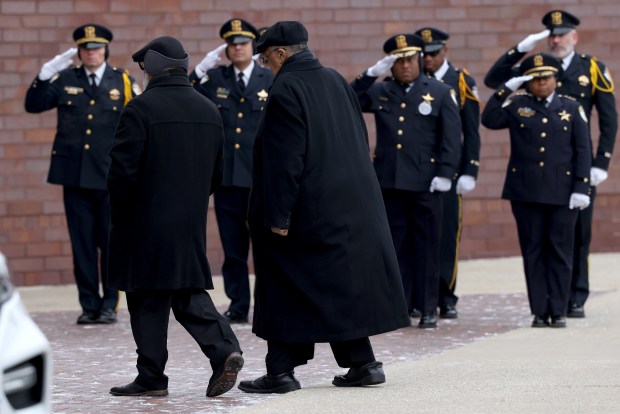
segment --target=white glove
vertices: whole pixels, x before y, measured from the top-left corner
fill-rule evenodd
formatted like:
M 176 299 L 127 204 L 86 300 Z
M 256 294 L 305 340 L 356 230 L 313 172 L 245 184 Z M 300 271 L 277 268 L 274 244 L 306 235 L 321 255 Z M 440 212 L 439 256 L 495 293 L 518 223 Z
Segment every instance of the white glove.
M 506 87 L 513 91 L 517 90 L 523 83 L 532 79 L 533 77 L 530 75 L 525 75 L 527 76 L 522 76 L 514 77 L 510 79 L 505 83 Z
M 591 167 L 590 176 L 590 184 L 593 186 L 597 186 L 607 179 L 608 175 L 607 171 L 597 167 Z
M 200 63 L 197 64 L 195 68 L 196 75 L 200 78 L 204 77 L 204 76 L 208 70 L 214 67 L 222 60 L 220 55 L 225 48 L 227 47 L 227 43 L 224 43 L 213 50 L 207 53 Z
M 372 77 L 381 77 L 389 75 L 392 67 L 394 63 L 398 58 L 394 55 L 388 55 L 378 61 L 377 61 L 375 65 L 367 69 L 366 74 Z
M 38 76 L 39 79 L 45 81 L 50 79 L 57 73 L 65 69 L 70 66 L 73 62 L 72 58 L 77 54 L 77 48 L 71 48 L 59 55 L 57 55 L 51 60 L 45 63 L 42 67 L 40 72 Z
M 522 53 L 531 51 L 536 46 L 537 42 L 549 36 L 550 32 L 547 28 L 541 32 L 534 34 L 528 36 L 517 45 L 517 50 Z
M 429 190 L 431 193 L 435 191 L 442 192 L 446 192 L 450 190 L 451 186 L 451 180 L 447 178 L 437 176 L 432 179 Z
M 573 209 L 576 208 L 580 210 L 582 210 L 588 207 L 590 203 L 590 197 L 586 195 L 579 193 L 572 193 L 570 196 L 569 205 L 569 209 Z
M 474 177 L 469 175 L 461 175 L 457 181 L 456 188 L 456 192 L 459 194 L 464 194 L 473 190 L 474 190 L 476 185 Z

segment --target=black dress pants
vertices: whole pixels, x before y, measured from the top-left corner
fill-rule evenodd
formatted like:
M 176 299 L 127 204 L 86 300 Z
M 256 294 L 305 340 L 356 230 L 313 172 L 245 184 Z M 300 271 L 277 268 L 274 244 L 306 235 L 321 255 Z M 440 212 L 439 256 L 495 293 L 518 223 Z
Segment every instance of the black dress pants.
M 590 187 L 590 205 L 583 210 L 579 210 L 578 215 L 575 232 L 574 257 L 570 296 L 569 303 L 573 303 L 582 307 L 585 303 L 589 294 L 589 249 L 592 236 L 592 229 L 593 211 L 596 193 L 596 187 Z
M 456 305 L 458 298 L 455 293 L 457 279 L 459 246 L 462 226 L 462 196 L 456 193 L 456 186 L 454 180 L 452 187 L 449 191 L 442 193 L 443 201 L 443 214 L 441 240 L 440 255 L 439 304 L 439 308 L 448 305 Z
M 223 281 L 226 295 L 231 300 L 229 311 L 238 315 L 247 316 L 249 311 L 251 296 L 247 261 L 250 247 L 250 235 L 247 223 L 247 214 L 250 189 L 238 187 L 221 187 L 214 193 L 214 204 L 220 237 L 224 254 L 224 262 L 222 268 Z
M 266 358 L 266 363 L 267 373 L 271 375 L 277 375 L 286 372 L 293 371 L 296 366 L 303 365 L 313 358 L 315 345 L 314 343 L 285 343 L 267 340 L 268 350 Z M 374 353 L 368 337 L 346 341 L 336 342 L 330 342 L 331 349 L 338 365 L 343 368 L 356 367 L 360 367 L 368 363 L 375 361 Z
M 138 375 L 135 381 L 140 385 L 149 389 L 164 389 L 168 387 L 168 377 L 163 373 L 168 357 L 167 344 L 167 335 L 171 308 L 177 321 L 183 326 L 199 345 L 202 351 L 209 359 L 213 370 L 233 352 L 240 352 L 239 343 L 228 322 L 216 309 L 207 291 L 203 289 L 180 289 L 178 290 L 142 290 L 126 293 L 132 331 L 137 348 L 138 359 L 137 363 Z
M 74 275 L 79 294 L 79 301 L 83 311 L 95 313 L 105 309 L 112 309 L 116 310 L 119 298 L 119 291 L 106 287 L 105 277 L 107 273 L 108 251 L 108 238 L 110 218 L 108 195 L 107 191 L 64 186 L 63 195 L 65 211 L 72 249 L 74 270 Z M 100 281 L 101 283 L 103 296 L 100 295 Z
M 520 246 L 522 253 L 529 301 L 532 314 L 539 316 L 565 316 L 569 298 L 570 284 L 573 262 L 573 249 L 575 225 L 577 218 L 577 210 L 571 210 L 566 206 L 512 201 L 511 206 L 517 225 Z

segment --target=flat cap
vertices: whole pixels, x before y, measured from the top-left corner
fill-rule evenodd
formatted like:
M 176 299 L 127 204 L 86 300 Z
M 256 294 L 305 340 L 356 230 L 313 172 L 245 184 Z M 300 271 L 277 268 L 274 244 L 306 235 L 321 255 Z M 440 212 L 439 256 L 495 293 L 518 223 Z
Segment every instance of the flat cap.
M 165 69 L 169 68 L 178 67 L 188 70 L 189 57 L 180 41 L 173 37 L 169 36 L 162 36 L 151 41 L 132 55 L 133 62 L 143 62 L 144 69 L 151 74 L 156 74 Z
M 430 53 L 439 50 L 445 46 L 449 38 L 449 34 L 440 30 L 436 28 L 430 27 L 425 27 L 416 31 L 415 34 L 421 37 L 424 43 L 424 53 Z
M 424 46 L 424 42 L 420 36 L 413 34 L 400 34 L 391 37 L 384 43 L 383 48 L 384 52 L 387 54 L 395 55 L 400 58 L 412 56 L 423 50 Z
M 575 16 L 565 11 L 561 10 L 554 10 L 545 14 L 542 19 L 542 23 L 550 30 L 550 35 L 561 35 L 566 33 L 574 29 L 580 24 L 580 20 Z
M 105 27 L 97 24 L 90 23 L 77 27 L 73 33 L 73 38 L 77 46 L 89 49 L 92 49 L 102 47 L 110 43 L 113 39 L 113 35 L 111 31 Z
M 529 75 L 535 77 L 543 77 L 556 76 L 562 69 L 560 61 L 551 55 L 544 53 L 539 53 L 541 54 L 532 55 L 526 58 L 521 64 L 519 68 L 520 75 Z
M 256 46 L 257 51 L 261 53 L 270 46 L 285 46 L 306 43 L 308 40 L 308 33 L 303 24 L 297 21 L 280 21 L 269 27 L 261 36 Z

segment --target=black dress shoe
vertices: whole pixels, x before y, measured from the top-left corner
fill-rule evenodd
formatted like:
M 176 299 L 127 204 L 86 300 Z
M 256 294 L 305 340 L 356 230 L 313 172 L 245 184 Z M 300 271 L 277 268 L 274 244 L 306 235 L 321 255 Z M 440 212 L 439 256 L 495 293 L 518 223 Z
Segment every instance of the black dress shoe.
M 538 328 L 545 327 L 549 326 L 548 321 L 548 317 L 544 316 L 540 316 L 536 315 L 533 320 L 531 326 L 534 328 Z
M 338 375 L 334 377 L 332 384 L 339 387 L 344 387 L 363 386 L 380 384 L 385 382 L 385 375 L 382 366 L 382 362 L 375 361 L 358 368 L 350 368 L 348 372 L 344 375 Z
M 224 313 L 224 318 L 228 319 L 229 323 L 247 323 L 248 319 L 247 315 L 243 315 L 235 312 L 232 312 L 229 310 Z
M 268 374 L 260 377 L 254 380 L 246 381 L 241 381 L 238 387 L 242 391 L 250 393 L 275 393 L 282 394 L 297 390 L 301 388 L 300 384 L 294 376 L 294 372 L 291 371 L 276 375 L 272 375 Z
M 570 318 L 584 318 L 585 314 L 584 307 L 575 303 L 571 303 L 573 304 L 570 304 L 569 309 L 566 316 Z
M 425 329 L 430 329 L 437 328 L 437 316 L 435 313 L 431 313 L 427 314 L 426 313 L 422 315 L 418 325 L 418 328 Z
M 553 328 L 565 328 L 566 326 L 566 320 L 564 316 L 554 316 L 551 318 L 551 322 L 550 326 Z
M 441 307 L 440 310 L 440 318 L 447 319 L 454 319 L 458 318 L 458 313 L 456 308 L 454 304 L 445 304 L 447 305 Z
M 92 312 L 88 312 L 84 311 L 77 319 L 77 324 L 81 325 L 84 324 L 95 324 L 99 322 L 97 322 L 98 316 L 96 313 Z
M 100 312 L 99 316 L 96 321 L 97 323 L 102 324 L 112 324 L 117 322 L 116 311 L 112 309 L 105 309 Z
M 422 316 L 422 314 L 420 310 L 414 308 L 410 313 L 410 317 L 413 318 L 418 318 Z
M 126 385 L 110 388 L 110 394 L 117 396 L 144 396 L 142 395 L 151 396 L 168 396 L 168 390 L 166 389 L 153 390 L 145 388 L 135 382 Z
M 239 352 L 232 352 L 222 364 L 215 369 L 209 381 L 208 387 L 206 391 L 206 396 L 211 397 L 215 397 L 225 393 L 234 387 L 236 382 L 238 373 L 243 366 L 244 360 Z

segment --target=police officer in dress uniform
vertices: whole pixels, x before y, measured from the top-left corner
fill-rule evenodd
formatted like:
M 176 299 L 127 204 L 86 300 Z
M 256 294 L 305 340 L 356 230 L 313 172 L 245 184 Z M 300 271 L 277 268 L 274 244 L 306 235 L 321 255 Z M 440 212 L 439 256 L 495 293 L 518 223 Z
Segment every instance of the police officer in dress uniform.
M 225 126 L 224 175 L 222 184 L 214 196 L 214 206 L 224 253 L 224 263 L 222 269 L 225 291 L 231 302 L 229 308 L 224 315 L 233 323 L 247 323 L 251 297 L 247 261 L 249 252 L 250 238 L 247 222 L 248 201 L 252 178 L 252 151 L 257 125 L 268 96 L 268 91 L 273 79 L 271 72 L 257 64 L 252 59 L 258 32 L 254 26 L 241 19 L 234 18 L 226 22 L 220 29 L 220 36 L 226 43 L 208 53 L 191 74 L 190 79 L 197 90 L 210 99 L 218 106 Z M 224 50 L 232 65 L 214 67 L 221 59 L 220 54 Z
M 608 177 L 607 171 L 613 150 L 618 124 L 614 93 L 614 83 L 606 65 L 595 57 L 585 54 L 578 54 L 574 49 L 578 39 L 576 28 L 580 22 L 578 18 L 564 10 L 553 10 L 544 15 L 542 22 L 547 28 L 539 33 L 530 35 L 514 47 L 508 50 L 493 66 L 484 79 L 487 87 L 496 88 L 519 72 L 515 66 L 529 51 L 533 50 L 538 41 L 547 38 L 548 52 L 562 62 L 563 72 L 559 75 L 557 85 L 558 93 L 574 97 L 582 105 L 589 121 L 594 106 L 597 110 L 600 134 L 590 173 L 590 207 L 579 211 L 574 244 L 575 249 L 568 317 L 585 317 L 584 305 L 589 293 L 589 274 L 588 263 L 589 247 L 592 236 L 592 225 L 593 205 L 596 193 L 596 187 Z
M 380 184 L 398 260 L 409 312 L 421 309 L 420 328 L 435 328 L 437 324 L 437 310 L 439 283 L 439 264 L 443 193 L 450 190 L 453 178 L 459 169 L 461 144 L 460 139 L 461 124 L 455 91 L 446 84 L 422 75 L 422 51 L 425 43 L 418 35 L 402 34 L 390 37 L 384 44 L 383 49 L 387 55 L 352 82 L 363 111 L 375 113 L 377 140 L 374 156 L 374 167 Z M 393 76 L 381 82 L 374 82 L 379 78 L 391 72 Z
M 444 193 L 440 259 L 439 314 L 441 318 L 453 319 L 458 317 L 456 306 L 458 298 L 455 294 L 458 264 L 458 253 L 461 231 L 462 205 L 462 195 L 474 189 L 479 167 L 480 143 L 479 125 L 480 121 L 480 101 L 478 97 L 475 80 L 469 75 L 466 69 L 455 68 L 447 59 L 449 34 L 432 27 L 424 27 L 414 33 L 424 40 L 424 71 L 428 75 L 442 81 L 455 90 L 460 109 L 463 142 L 459 167 L 455 176 L 450 190 Z
M 520 68 L 520 76 L 511 79 L 498 89 L 486 105 L 482 117 L 482 124 L 491 129 L 509 128 L 510 134 L 511 150 L 502 197 L 511 201 L 511 206 L 517 225 L 531 311 L 534 316 L 532 327 L 566 327 L 565 319 L 570 291 L 570 281 L 573 263 L 573 242 L 578 209 L 585 209 L 589 204 L 589 179 L 591 164 L 591 151 L 586 113 L 582 106 L 572 98 L 555 93 L 557 76 L 562 71 L 560 62 L 549 54 L 538 54 L 526 58 Z M 508 96 L 526 81 L 529 92 L 519 92 L 512 97 Z
M 103 26 L 95 24 L 85 24 L 74 30 L 73 37 L 77 46 L 45 63 L 27 91 L 25 106 L 26 112 L 39 113 L 57 107 L 57 130 L 52 149 L 48 183 L 63 185 L 63 196 L 68 229 L 72 246 L 75 281 L 79 292 L 79 301 L 83 311 L 77 320 L 77 324 L 116 323 L 116 310 L 118 302 L 118 292 L 103 285 L 103 297 L 99 292 L 100 275 L 106 275 L 108 247 L 109 209 L 106 177 L 110 163 L 109 155 L 117 122 L 124 107 L 132 97 L 140 93 L 140 88 L 124 69 L 108 66 L 109 44 L 113 38 L 112 32 Z M 72 59 L 77 54 L 82 66 L 72 67 Z

